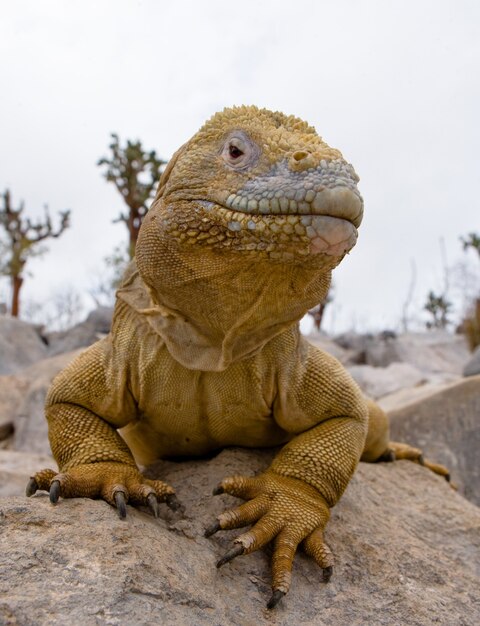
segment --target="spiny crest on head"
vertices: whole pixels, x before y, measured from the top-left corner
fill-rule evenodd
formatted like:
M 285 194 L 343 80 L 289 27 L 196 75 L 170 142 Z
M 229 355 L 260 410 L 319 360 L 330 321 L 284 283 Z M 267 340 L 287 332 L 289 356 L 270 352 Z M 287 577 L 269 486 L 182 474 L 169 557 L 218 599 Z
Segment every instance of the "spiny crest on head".
M 290 132 L 297 132 L 303 134 L 311 134 L 316 135 L 315 129 L 306 122 L 292 115 L 288 116 L 280 112 L 275 112 L 265 109 L 261 109 L 253 105 L 242 105 L 232 107 L 224 108 L 224 110 L 213 115 L 204 125 L 199 132 L 202 134 L 210 134 L 210 132 L 227 131 L 236 127 L 250 127 L 259 129 L 264 128 L 273 127 L 277 129 L 283 128 Z

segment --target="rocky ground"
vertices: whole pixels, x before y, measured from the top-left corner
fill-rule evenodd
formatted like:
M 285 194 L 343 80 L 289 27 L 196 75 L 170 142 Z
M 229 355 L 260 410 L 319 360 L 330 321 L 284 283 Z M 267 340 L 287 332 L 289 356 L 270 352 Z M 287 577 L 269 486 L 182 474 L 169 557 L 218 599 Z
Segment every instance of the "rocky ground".
M 332 339 L 319 334 L 310 339 L 342 361 L 366 393 L 376 398 L 391 416 L 392 439 L 405 441 L 423 448 L 426 455 L 450 467 L 458 492 L 428 470 L 408 462 L 372 465 L 362 464 L 340 503 L 334 508 L 326 536 L 337 559 L 332 582 L 323 585 L 314 564 L 302 555 L 297 556 L 291 593 L 272 614 L 264 608 L 269 595 L 268 552 L 241 557 L 217 572 L 213 564 L 229 546 L 233 533 L 220 533 L 206 540 L 201 532 L 234 498 L 210 496 L 211 490 L 225 474 L 257 472 L 268 463 L 270 452 L 228 449 L 212 459 L 179 463 L 163 462 L 150 470 L 174 485 L 186 508 L 183 514 L 164 509 L 160 520 L 130 507 L 127 521 L 120 521 L 113 510 L 103 502 L 84 500 L 62 501 L 54 508 L 43 493 L 27 500 L 22 494 L 30 473 L 45 466 L 55 467 L 49 448 L 42 404 L 51 379 L 78 351 L 109 330 L 109 310 L 100 310 L 69 332 L 42 335 L 41 329 L 0 315 L 0 625 L 28 625 L 233 624 L 410 624 L 475 625 L 480 623 L 480 454 L 480 351 L 470 356 L 462 337 L 445 333 L 360 335 L 351 333 Z

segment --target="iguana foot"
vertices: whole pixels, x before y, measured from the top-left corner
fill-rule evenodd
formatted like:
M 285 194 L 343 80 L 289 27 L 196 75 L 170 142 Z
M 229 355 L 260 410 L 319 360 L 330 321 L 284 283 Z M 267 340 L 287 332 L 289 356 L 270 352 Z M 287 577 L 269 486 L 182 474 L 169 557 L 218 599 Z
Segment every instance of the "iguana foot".
M 142 476 L 138 469 L 121 463 L 111 462 L 100 462 L 89 464 L 79 465 L 64 472 L 58 473 L 50 469 L 42 470 L 31 477 L 26 489 L 26 495 L 31 496 L 38 490 L 49 491 L 51 503 L 56 504 L 60 496 L 64 498 L 82 497 L 95 498 L 101 498 L 117 508 L 120 518 L 126 518 L 126 503 L 148 506 L 155 517 L 159 515 L 158 502 L 164 502 L 175 511 L 181 506 L 177 499 L 172 488 L 161 481 L 148 479 Z
M 421 450 L 413 447 L 407 444 L 389 441 L 387 452 L 378 459 L 380 461 L 390 461 L 406 459 L 417 463 L 428 468 L 433 472 L 445 478 L 450 483 L 450 473 L 448 469 L 442 465 L 434 463 L 424 458 Z
M 217 563 L 218 568 L 241 554 L 248 554 L 263 547 L 270 541 L 275 541 L 272 557 L 272 595 L 266 607 L 273 608 L 288 591 L 290 586 L 292 566 L 297 547 L 301 544 L 305 552 L 314 559 L 323 570 L 323 581 L 327 582 L 331 576 L 333 568 L 333 555 L 323 539 L 323 530 L 329 518 L 329 508 L 325 500 L 316 489 L 300 480 L 279 475 L 269 470 L 257 477 L 250 478 L 239 476 L 224 479 L 214 491 L 214 495 L 226 493 L 249 501 L 236 508 L 226 511 L 218 517 L 216 522 L 206 529 L 205 536 L 210 536 L 219 530 L 232 529 L 254 524 L 251 529 L 234 540 L 234 545 Z

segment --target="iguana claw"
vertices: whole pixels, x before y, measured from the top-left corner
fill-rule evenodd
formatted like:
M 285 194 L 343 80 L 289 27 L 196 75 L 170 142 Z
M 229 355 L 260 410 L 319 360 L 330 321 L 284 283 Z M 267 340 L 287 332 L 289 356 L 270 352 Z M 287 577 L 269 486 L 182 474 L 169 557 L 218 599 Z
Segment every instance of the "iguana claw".
M 220 523 L 217 519 L 216 521 L 206 528 L 204 532 L 204 536 L 207 538 L 211 536 L 221 529 Z
M 282 591 L 277 589 L 278 590 L 274 590 L 270 599 L 267 604 L 267 608 L 269 609 L 273 609 L 278 603 L 286 594 Z
M 223 566 L 226 563 L 232 560 L 238 556 L 244 553 L 245 549 L 242 544 L 238 543 L 232 548 L 217 562 L 216 567 L 219 568 Z
M 36 493 L 39 488 L 37 481 L 33 478 L 34 477 L 30 478 L 26 488 L 26 497 L 30 497 Z
M 158 501 L 156 496 L 153 492 L 147 496 L 147 504 L 149 507 L 154 517 L 157 518 L 159 517 L 159 510 Z
M 120 519 L 125 519 L 127 514 L 126 506 L 126 502 L 125 495 L 123 491 L 116 491 L 114 495 L 114 498 Z
M 55 480 L 51 483 L 49 492 L 50 502 L 55 505 L 58 501 L 60 494 L 60 482 L 59 480 Z
M 170 494 L 166 496 L 165 501 L 166 505 L 173 511 L 182 510 L 184 509 L 184 507 L 178 499 L 176 495 L 174 494 Z
M 322 573 L 323 577 L 323 582 L 328 583 L 332 575 L 333 571 L 333 566 L 329 566 L 324 568 L 323 569 Z

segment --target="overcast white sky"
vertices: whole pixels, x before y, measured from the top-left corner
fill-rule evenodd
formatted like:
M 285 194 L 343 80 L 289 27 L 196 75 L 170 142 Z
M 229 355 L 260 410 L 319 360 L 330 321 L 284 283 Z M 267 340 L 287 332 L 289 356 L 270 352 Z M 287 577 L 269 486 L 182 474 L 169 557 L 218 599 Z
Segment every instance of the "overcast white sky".
M 40 215 L 45 202 L 53 213 L 66 208 L 72 209 L 72 228 L 50 245 L 48 255 L 31 261 L 24 291 L 25 299 L 46 300 L 69 285 L 86 293 L 104 267 L 102 259 L 127 237 L 124 225 L 111 223 L 123 205 L 115 189 L 104 181 L 95 161 L 107 152 L 110 132 L 115 131 L 123 138 L 140 138 L 147 149 L 155 149 L 165 160 L 215 111 L 232 104 L 253 104 L 298 115 L 310 122 L 331 145 L 339 148 L 361 176 L 360 188 L 365 200 L 365 217 L 357 246 L 335 273 L 335 299 L 326 327 L 337 332 L 353 325 L 362 330 L 397 326 L 409 286 L 412 259 L 418 267 L 413 309 L 419 311 L 429 288 L 442 289 L 440 239 L 444 239 L 448 264 L 464 257 L 458 237 L 480 229 L 479 174 L 480 54 L 480 3 L 476 0 L 280 0 L 229 2 L 221 0 L 130 1 L 126 0 L 32 1 L 17 0 L 0 4 L 0 190 L 10 188 L 15 202 L 23 198 L 29 214 Z M 0 287 L 0 298 L 9 295 L 5 281 Z

